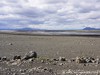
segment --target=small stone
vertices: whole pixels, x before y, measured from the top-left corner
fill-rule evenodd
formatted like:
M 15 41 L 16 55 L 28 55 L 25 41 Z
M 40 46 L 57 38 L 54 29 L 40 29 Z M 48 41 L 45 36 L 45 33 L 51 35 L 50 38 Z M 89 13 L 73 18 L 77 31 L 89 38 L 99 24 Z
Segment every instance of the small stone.
M 100 59 L 98 57 L 96 60 L 96 64 L 99 64 L 100 63 Z
M 63 63 L 59 63 L 59 66 L 65 65 Z
M 74 58 L 71 59 L 67 60 L 69 63 L 74 62 L 77 60 Z
M 43 60 L 41 60 L 41 63 L 45 63 L 45 61 Z
M 54 61 L 59 61 L 59 59 L 53 58 L 55 59 L 51 59 Z
M 46 67 L 42 70 L 47 71 L 49 69 Z
M 8 45 L 13 45 L 13 43 L 9 43 Z
M 76 63 L 82 63 L 81 58 L 80 57 L 76 57 L 76 61 L 75 59 Z
M 94 63 L 95 59 L 91 57 L 86 57 L 84 58 L 83 58 L 86 62 L 87 63 Z
M 19 71 L 21 74 L 26 72 L 28 70 L 24 69 L 20 69 Z
M 59 57 L 59 61 L 66 61 L 65 57 Z
M 31 58 L 30 60 L 29 58 L 29 62 L 33 62 L 35 60 Z
M 17 65 L 19 63 L 15 62 L 10 65 Z
M 16 56 L 15 57 L 14 55 L 13 60 L 20 59 L 21 59 L 21 56 L 19 55 Z
M 5 56 L 0 59 L 3 61 L 7 61 L 7 57 Z
M 44 69 L 42 68 L 44 67 L 41 66 L 37 67 L 37 69 Z

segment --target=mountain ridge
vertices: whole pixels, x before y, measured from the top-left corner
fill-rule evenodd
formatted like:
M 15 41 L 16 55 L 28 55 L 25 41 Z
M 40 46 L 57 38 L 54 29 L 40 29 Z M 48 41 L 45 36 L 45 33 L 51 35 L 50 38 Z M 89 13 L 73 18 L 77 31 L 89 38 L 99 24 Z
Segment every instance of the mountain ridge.
M 100 30 L 100 28 L 96 28 L 90 27 L 86 27 L 82 30 Z

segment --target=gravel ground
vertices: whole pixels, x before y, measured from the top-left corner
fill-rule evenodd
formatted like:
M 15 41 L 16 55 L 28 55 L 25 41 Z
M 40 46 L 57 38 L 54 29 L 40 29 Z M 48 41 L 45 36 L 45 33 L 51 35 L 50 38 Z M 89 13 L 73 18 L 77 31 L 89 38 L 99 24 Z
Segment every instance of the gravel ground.
M 100 66 L 99 61 L 97 64 L 95 61 L 91 63 L 78 63 L 74 60 L 72 59 L 76 59 L 78 57 L 91 57 L 95 59 L 100 58 L 100 38 L 98 37 L 92 37 L 72 36 L 40 36 L 18 35 L 4 34 L 0 34 L 0 56 L 2 59 L 5 55 L 9 60 L 5 61 L 0 60 L 0 75 L 48 75 L 78 75 L 80 74 L 77 73 L 87 72 L 80 75 L 96 75 L 98 74 L 100 69 Z M 39 56 L 32 61 L 31 59 L 29 60 L 21 61 L 23 60 L 16 60 L 12 61 L 12 60 L 15 55 L 20 55 L 22 58 L 28 51 L 36 51 L 38 55 Z M 58 61 L 59 57 L 63 57 L 66 58 L 66 61 Z M 47 59 L 52 60 L 52 63 L 51 61 L 47 61 Z

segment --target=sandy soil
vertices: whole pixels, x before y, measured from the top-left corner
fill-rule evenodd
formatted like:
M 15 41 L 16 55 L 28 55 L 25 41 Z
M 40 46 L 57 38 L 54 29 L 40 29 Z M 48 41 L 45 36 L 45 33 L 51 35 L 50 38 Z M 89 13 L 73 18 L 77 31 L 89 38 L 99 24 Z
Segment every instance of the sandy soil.
M 39 57 L 54 58 L 64 57 L 68 59 L 74 58 L 78 56 L 81 57 L 83 56 L 88 57 L 92 57 L 97 58 L 95 57 L 100 57 L 100 37 L 90 37 L 74 36 L 36 36 L 22 35 L 18 35 L 4 34 L 0 34 L 0 57 L 4 56 L 8 56 L 6 57 L 11 58 L 15 55 L 19 55 L 23 56 L 26 53 L 30 51 L 36 51 Z M 43 65 L 41 66 L 45 67 L 49 66 L 47 67 L 52 68 L 55 70 L 70 70 L 68 69 L 75 70 L 80 70 L 91 71 L 95 71 L 100 70 L 100 65 L 98 64 L 99 65 L 91 64 L 86 64 L 89 65 L 84 67 L 84 64 L 71 63 L 67 63 L 68 64 L 61 66 L 57 66 L 44 64 L 38 63 L 34 63 L 31 67 L 31 68 L 35 66 L 38 66 L 36 67 Z M 1 69 L 6 67 L 1 65 L 3 64 L 0 64 Z M 44 74 L 33 74 L 36 75 L 47 75 L 46 73 Z M 89 75 L 97 75 L 95 74 L 86 74 Z M 4 75 L 10 75 L 8 74 L 1 74 Z M 74 74 L 67 74 L 70 75 L 76 75 Z M 12 45 L 8 45 L 11 43 L 12 43 Z M 54 74 L 49 74 L 52 75 L 56 75 Z M 62 63 L 66 63 L 66 62 L 64 62 Z

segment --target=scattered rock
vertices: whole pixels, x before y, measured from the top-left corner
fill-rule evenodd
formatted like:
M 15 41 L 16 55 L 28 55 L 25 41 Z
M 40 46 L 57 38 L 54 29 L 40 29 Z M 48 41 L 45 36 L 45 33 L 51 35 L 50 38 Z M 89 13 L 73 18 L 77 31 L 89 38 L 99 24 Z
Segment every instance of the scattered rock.
M 34 60 L 32 57 L 30 60 L 29 58 L 29 62 L 33 62 Z
M 21 59 L 21 56 L 19 55 L 15 56 L 14 55 L 13 60 Z
M 41 67 L 37 67 L 33 68 L 34 71 L 41 72 L 48 72 L 52 73 L 54 71 L 50 68 L 49 70 L 49 68 L 40 66 Z
M 3 61 L 7 61 L 7 57 L 5 56 L 0 59 Z
M 59 66 L 65 65 L 63 63 L 59 63 Z
M 97 58 L 96 60 L 96 64 L 99 64 L 100 62 L 100 58 Z
M 41 63 L 45 63 L 45 60 L 41 60 Z
M 65 57 L 59 57 L 59 61 L 66 61 Z
M 76 63 L 86 63 L 86 60 L 83 59 L 79 57 L 76 57 L 76 61 L 75 59 Z
M 49 60 L 50 63 L 59 61 L 59 59 L 58 59 L 53 58 Z
M 96 60 L 95 59 L 91 57 L 89 57 L 85 58 L 86 62 L 88 63 L 92 63 Z
M 37 53 L 34 51 L 30 51 L 29 53 L 25 54 L 25 57 L 24 55 L 23 60 L 27 60 L 31 58 L 37 58 Z
M 22 74 L 26 74 L 24 73 L 28 70 L 24 69 L 20 69 L 19 72 Z
M 90 64 L 88 63 L 94 63 L 96 64 L 92 64 L 93 66 L 94 65 L 97 67 L 100 62 L 100 58 L 95 58 L 95 59 L 92 57 L 78 57 L 70 59 L 65 59 L 65 57 L 59 57 L 59 59 L 52 59 L 52 62 L 51 61 L 51 59 L 47 59 L 43 58 L 41 59 L 37 58 L 37 53 L 32 51 L 28 53 L 26 53 L 28 54 L 24 56 L 27 57 L 23 59 L 25 59 L 25 61 L 21 61 L 21 56 L 19 55 L 12 57 L 14 58 L 9 61 L 6 61 L 7 60 L 8 60 L 6 56 L 5 56 L 1 58 L 0 56 L 1 63 L 0 61 L 1 65 L 3 63 L 3 64 L 7 63 L 5 64 L 9 67 L 11 67 L 10 69 L 8 68 L 4 68 L 3 70 L 1 66 L 0 69 L 3 73 L 9 72 L 7 73 L 10 73 L 5 75 L 34 75 L 32 74 L 37 75 L 37 73 L 40 75 L 40 74 L 42 75 L 46 74 L 45 75 L 66 75 L 67 73 L 67 71 L 62 71 L 61 74 L 59 72 L 60 72 L 59 69 L 56 73 L 56 70 L 54 70 L 50 68 L 48 68 L 51 67 L 57 67 L 62 68 L 67 65 L 67 63 L 68 60 L 72 62 L 68 62 L 73 66 L 73 64 L 75 64 L 75 62 L 80 64 L 81 62 L 82 67 L 86 67 L 84 66 L 88 67 L 88 65 L 92 66 L 91 65 L 91 64 Z M 41 65 L 40 63 L 43 63 L 42 66 L 37 67 L 33 68 L 32 68 L 30 67 L 30 63 L 27 62 L 32 62 L 33 60 L 35 64 L 35 62 L 38 63 L 38 61 L 40 65 Z M 46 63 L 49 64 L 50 62 L 50 65 L 49 66 L 50 67 L 42 67 L 45 66 L 43 65 L 47 66 Z M 14 68 L 13 70 L 13 66 L 14 67 L 18 66 L 17 67 L 19 68 L 16 69 Z M 21 68 L 20 70 L 19 67 L 19 66 L 20 64 Z M 68 72 L 71 72 L 69 69 Z M 56 74 L 57 72 L 60 74 Z M 22 68 L 26 67 L 25 68 L 25 69 Z M 3 61 L 4 61 L 6 62 L 2 62 Z M 67 62 L 63 62 L 64 61 L 65 61 Z M 72 63 L 73 61 L 74 63 Z M 33 65 L 31 66 L 33 67 Z M 70 67 L 69 65 L 68 67 Z M 54 65 L 56 66 L 53 66 Z
M 75 58 L 71 58 L 73 59 L 68 60 L 68 62 L 75 62 L 77 60 Z
M 51 59 L 54 61 L 59 61 L 59 59 L 53 58 L 55 59 Z
M 78 63 L 94 63 L 95 61 L 95 59 L 91 57 L 76 57 L 76 60 L 74 60 Z
M 9 43 L 8 45 L 13 45 L 13 43 Z
M 44 69 L 43 67 L 43 70 L 44 72 L 49 70 L 48 69 L 46 66 Z
M 43 68 L 44 67 L 40 66 L 36 68 L 36 71 L 41 72 L 43 72 Z

